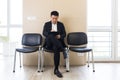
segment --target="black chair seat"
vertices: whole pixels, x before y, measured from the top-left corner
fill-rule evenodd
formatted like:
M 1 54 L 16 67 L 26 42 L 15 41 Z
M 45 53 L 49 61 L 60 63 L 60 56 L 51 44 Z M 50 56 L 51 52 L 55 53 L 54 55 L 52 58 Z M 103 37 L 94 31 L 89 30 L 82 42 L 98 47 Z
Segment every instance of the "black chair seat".
M 69 49 L 72 51 L 77 52 L 84 53 L 85 52 L 89 52 L 93 50 L 86 47 L 70 47 Z
M 22 53 L 28 53 L 35 52 L 39 50 L 39 47 L 22 47 L 24 48 L 19 48 L 15 50 Z
M 44 47 L 43 49 L 44 51 L 53 53 L 54 52 L 53 49 L 49 49 Z M 61 49 L 60 52 L 65 51 L 65 47 L 62 51 Z
M 43 48 L 44 51 L 53 53 L 53 50 L 51 49 Z

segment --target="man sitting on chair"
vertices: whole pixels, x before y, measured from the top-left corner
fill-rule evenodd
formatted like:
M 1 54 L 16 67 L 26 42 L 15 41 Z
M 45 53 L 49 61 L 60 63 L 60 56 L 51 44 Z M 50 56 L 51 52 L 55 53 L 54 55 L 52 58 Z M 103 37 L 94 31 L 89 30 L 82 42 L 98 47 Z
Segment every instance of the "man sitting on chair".
M 63 78 L 63 76 L 59 70 L 60 55 L 60 51 L 63 51 L 66 46 L 64 42 L 64 39 L 66 35 L 66 33 L 63 23 L 58 21 L 59 13 L 56 11 L 52 11 L 51 14 L 51 20 L 48 22 L 47 22 L 44 24 L 43 35 L 46 37 L 44 47 L 46 47 L 48 49 L 52 49 L 54 52 L 54 66 L 55 64 L 54 73 L 55 75 L 61 78 L 62 76 Z M 66 57 L 65 53 L 64 55 L 64 59 Z

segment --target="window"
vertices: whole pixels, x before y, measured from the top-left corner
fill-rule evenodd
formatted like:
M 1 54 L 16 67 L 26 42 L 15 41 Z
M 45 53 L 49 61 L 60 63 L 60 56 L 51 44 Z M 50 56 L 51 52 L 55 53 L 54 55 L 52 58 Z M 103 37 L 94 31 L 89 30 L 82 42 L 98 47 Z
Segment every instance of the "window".
M 0 0 L 0 26 L 6 26 L 7 24 L 7 0 Z
M 117 3 L 118 7 L 118 51 L 117 54 L 118 52 L 118 57 L 120 57 L 120 0 L 118 0 L 118 5 Z
M 87 0 L 87 11 L 88 9 L 87 18 L 88 16 L 87 21 L 88 25 L 87 23 L 88 34 L 89 46 L 93 48 L 94 50 L 95 59 L 98 60 L 112 60 L 114 61 L 119 59 L 120 57 L 120 36 L 119 38 L 120 34 L 120 0 Z
M 22 28 L 22 0 L 0 0 L 0 55 L 13 55 L 14 53 L 15 47 L 18 45 L 15 45 L 21 42 Z
M 22 25 L 22 0 L 11 0 L 10 5 L 10 11 L 11 9 L 10 14 L 10 24 L 15 25 L 15 24 L 18 25 L 18 24 L 21 25 Z
M 109 0 L 88 0 L 88 30 L 89 42 L 89 46 L 93 48 L 94 48 L 94 53 L 96 58 L 111 58 L 111 39 L 112 41 L 111 34 L 111 27 L 112 29 L 111 25 L 112 27 L 111 22 L 111 1 Z

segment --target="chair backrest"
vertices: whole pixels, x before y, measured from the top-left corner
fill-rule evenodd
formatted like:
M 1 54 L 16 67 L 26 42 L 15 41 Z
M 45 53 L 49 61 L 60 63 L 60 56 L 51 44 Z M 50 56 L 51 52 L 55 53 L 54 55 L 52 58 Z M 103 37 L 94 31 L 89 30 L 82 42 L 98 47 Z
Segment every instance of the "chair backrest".
M 88 43 L 87 38 L 87 37 L 86 33 L 82 32 L 70 32 L 72 33 L 68 33 L 67 37 L 67 41 L 68 45 L 83 45 Z
M 22 45 L 29 46 L 38 46 L 42 44 L 42 36 L 38 33 L 27 33 L 23 35 L 22 40 Z

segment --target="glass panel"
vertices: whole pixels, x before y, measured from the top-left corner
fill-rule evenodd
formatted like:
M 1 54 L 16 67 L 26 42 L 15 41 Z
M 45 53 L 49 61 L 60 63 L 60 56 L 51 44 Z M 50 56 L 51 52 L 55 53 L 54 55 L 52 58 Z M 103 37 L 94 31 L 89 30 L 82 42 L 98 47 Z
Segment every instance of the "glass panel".
M 88 2 L 88 6 L 87 4 L 88 8 L 87 6 L 88 10 L 88 17 L 87 15 L 88 19 L 87 17 L 88 21 L 88 27 L 89 25 L 88 29 L 111 29 L 111 0 L 87 0 Z
M 120 57 L 120 32 L 118 32 L 118 57 Z
M 8 41 L 12 42 L 16 42 L 21 43 L 22 33 L 22 27 L 13 27 L 11 28 L 10 29 L 10 35 L 9 33 L 10 40 Z
M 22 27 L 16 27 L 18 26 L 11 28 L 9 28 L 9 39 L 4 38 L 7 40 L 5 42 L 5 40 L 0 43 L 0 54 L 4 55 L 8 55 L 6 56 L 10 55 L 14 55 L 14 52 L 16 47 L 20 47 L 21 43 L 22 31 Z
M 88 45 L 89 47 L 93 48 L 94 52 L 95 59 L 96 58 L 111 58 L 111 51 L 112 53 L 111 49 L 112 37 L 111 33 L 112 27 L 111 28 L 112 23 L 111 25 L 112 21 L 111 23 L 112 17 L 112 0 L 87 0 L 87 18 L 88 34 L 88 42 L 89 40 Z
M 118 0 L 118 24 L 120 30 L 120 0 Z
M 10 24 L 18 24 L 22 25 L 22 5 L 23 7 L 22 2 L 24 0 L 11 0 L 10 5 Z
M 4 55 L 8 55 L 6 56 L 10 55 L 14 55 L 14 51 L 17 45 L 18 47 L 20 42 L 21 44 L 22 29 L 21 24 L 22 26 L 22 5 L 23 7 L 22 3 L 23 5 L 22 1 L 24 0 L 0 0 L 0 56 L 1 54 Z M 9 21 L 11 25 L 12 23 L 12 25 L 9 26 Z M 8 18 L 7 15 L 10 15 Z M 14 26 L 17 25 L 19 26 Z M 8 23 L 7 21 L 8 19 Z
M 89 40 L 89 46 L 100 47 L 109 47 L 110 46 L 110 42 L 97 41 L 95 43 L 95 40 L 91 42 Z M 93 43 L 94 43 L 94 44 L 93 45 Z M 101 44 L 102 44 L 102 45 L 101 46 Z
M 88 42 L 89 40 L 88 45 L 89 47 L 93 48 L 94 52 L 94 56 L 96 57 L 103 58 L 108 58 L 109 57 L 110 59 L 111 55 L 111 32 L 88 32 Z
M 0 43 L 0 54 L 4 53 L 3 52 L 3 47 L 1 41 Z
M 7 35 L 7 28 L 5 27 L 0 27 L 0 37 L 8 36 Z
M 118 57 L 120 57 L 120 0 L 118 0 Z
M 112 55 L 108 54 L 109 53 L 104 51 L 104 52 L 97 51 L 99 52 L 95 52 L 96 54 L 95 53 L 95 58 L 112 58 L 110 56 Z
M 9 33 L 10 31 L 9 36 L 9 43 L 6 43 L 9 45 L 5 47 L 9 48 L 8 49 L 8 52 L 5 52 L 9 54 L 3 54 L 6 55 L 14 55 L 14 52 L 16 47 L 20 47 L 21 43 L 22 31 L 22 27 L 16 27 L 18 26 L 10 28 L 9 29 Z M 5 49 L 4 47 L 3 50 Z M 5 43 L 4 45 L 6 45 Z
M 3 43 L 5 43 L 9 41 L 9 39 L 7 35 L 7 28 L 3 27 L 1 28 L 0 29 L 0 54 L 4 53 L 3 52 Z
M 7 24 L 7 0 L 0 0 L 0 26 L 6 26 Z

